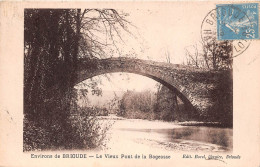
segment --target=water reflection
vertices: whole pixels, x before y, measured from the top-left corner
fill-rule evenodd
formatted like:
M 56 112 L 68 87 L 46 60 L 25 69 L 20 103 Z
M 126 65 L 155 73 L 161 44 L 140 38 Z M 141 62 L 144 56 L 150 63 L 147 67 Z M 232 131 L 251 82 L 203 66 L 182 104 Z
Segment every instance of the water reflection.
M 219 145 L 227 149 L 228 150 L 232 149 L 233 144 L 232 139 L 233 133 L 232 129 L 224 128 L 201 127 L 183 127 L 185 128 L 180 128 L 168 130 L 166 130 L 169 138 L 173 141 L 177 142 L 181 140 L 179 139 L 186 140 L 192 140 L 196 141 L 209 143 Z
M 233 130 L 230 128 L 226 128 L 206 127 L 199 127 L 183 126 L 179 128 L 169 129 L 130 129 L 126 128 L 122 129 L 122 128 L 119 130 L 130 131 L 135 131 L 149 133 L 159 133 L 165 135 L 167 141 L 171 142 L 175 142 L 177 143 L 185 141 L 193 141 L 205 143 L 215 144 L 221 146 L 222 148 L 223 149 L 227 151 L 232 150 L 233 144 Z

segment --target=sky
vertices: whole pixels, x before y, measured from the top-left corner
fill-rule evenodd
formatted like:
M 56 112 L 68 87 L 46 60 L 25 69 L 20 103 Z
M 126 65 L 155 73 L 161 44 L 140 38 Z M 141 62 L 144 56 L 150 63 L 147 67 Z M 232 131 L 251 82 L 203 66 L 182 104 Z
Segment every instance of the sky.
M 191 49 L 193 45 L 199 44 L 201 40 L 201 36 L 200 31 L 202 22 L 204 18 L 211 10 L 215 8 L 215 4 L 207 2 L 202 2 L 196 5 L 190 2 L 176 3 L 164 2 L 166 3 L 158 3 L 155 5 L 150 5 L 149 3 L 138 5 L 131 5 L 127 8 L 123 9 L 119 7 L 117 10 L 130 14 L 127 18 L 135 27 L 131 27 L 129 28 L 133 35 L 123 33 L 122 36 L 124 43 L 117 46 L 122 50 L 122 55 L 135 52 L 136 58 L 163 62 L 167 62 L 165 52 L 169 53 L 171 63 L 176 64 L 182 64 L 185 59 L 185 48 Z M 110 82 L 106 77 L 100 76 L 101 82 L 99 86 L 103 91 L 121 91 L 132 90 L 141 91 L 147 89 L 155 91 L 157 82 L 149 78 L 138 75 L 126 73 L 116 73 L 109 76 L 111 80 Z M 89 82 L 88 80 L 84 82 Z
M 210 10 L 214 9 L 214 5 L 208 5 L 207 3 L 203 3 L 200 5 L 195 5 L 191 3 L 184 2 L 180 4 L 174 3 L 166 3 L 162 6 L 160 2 L 157 8 L 154 6 L 151 8 L 148 7 L 139 9 L 129 9 L 129 20 L 137 27 L 140 35 L 139 40 L 138 38 L 139 44 L 134 40 L 130 40 L 127 44 L 133 47 L 137 53 L 137 57 L 143 59 L 148 59 L 158 61 L 166 61 L 165 51 L 168 50 L 171 58 L 171 63 L 178 64 L 182 63 L 185 57 L 185 48 L 189 47 L 201 41 L 201 33 L 200 35 L 201 25 L 203 20 Z M 143 52 L 140 51 L 139 47 L 143 47 Z M 125 12 L 128 12 L 126 9 Z

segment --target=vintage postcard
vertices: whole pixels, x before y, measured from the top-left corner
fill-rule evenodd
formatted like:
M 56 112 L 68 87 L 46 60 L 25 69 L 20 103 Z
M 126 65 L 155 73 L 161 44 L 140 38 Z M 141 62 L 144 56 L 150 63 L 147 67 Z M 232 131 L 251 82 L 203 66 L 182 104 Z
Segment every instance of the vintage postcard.
M 95 167 L 112 166 L 131 166 L 236 167 L 260 167 L 260 48 L 259 25 L 259 1 L 208 1 L 91 1 L 87 2 L 61 1 L 36 2 L 32 1 L 0 1 L 0 166 L 91 166 Z

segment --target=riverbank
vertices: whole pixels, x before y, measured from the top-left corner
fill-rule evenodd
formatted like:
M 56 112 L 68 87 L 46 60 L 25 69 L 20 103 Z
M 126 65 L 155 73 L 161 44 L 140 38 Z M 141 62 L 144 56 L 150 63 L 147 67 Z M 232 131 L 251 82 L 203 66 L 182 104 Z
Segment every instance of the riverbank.
M 174 125 L 189 126 L 195 126 L 206 127 L 210 127 L 227 128 L 232 128 L 232 126 L 229 126 L 219 122 L 210 122 L 194 121 L 172 121 L 174 122 L 160 120 L 156 120 L 142 119 L 135 119 L 133 118 L 131 119 L 120 116 L 114 115 L 115 114 L 111 114 L 107 116 L 99 116 L 100 119 L 104 119 L 117 120 L 127 120 L 125 119 L 132 120 L 143 120 L 159 122 L 172 123 L 176 124 Z

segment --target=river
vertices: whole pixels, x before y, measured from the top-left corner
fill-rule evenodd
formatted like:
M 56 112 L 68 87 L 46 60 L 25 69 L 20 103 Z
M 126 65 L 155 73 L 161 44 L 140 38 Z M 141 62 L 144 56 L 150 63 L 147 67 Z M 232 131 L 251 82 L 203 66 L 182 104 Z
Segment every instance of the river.
M 232 151 L 233 139 L 233 128 L 204 127 L 206 126 L 184 126 L 173 122 L 153 121 L 137 119 L 127 119 L 113 115 L 102 117 L 102 119 L 108 121 L 112 125 L 110 129 L 107 133 L 105 149 L 110 150 L 116 150 L 127 151 L 135 149 L 135 151 L 151 150 L 170 151 L 198 151 L 221 152 Z

